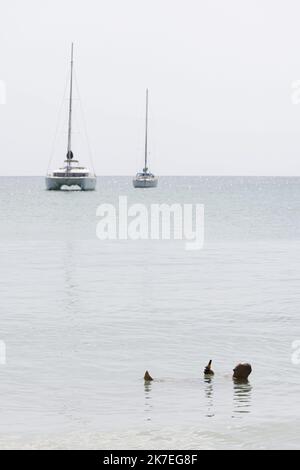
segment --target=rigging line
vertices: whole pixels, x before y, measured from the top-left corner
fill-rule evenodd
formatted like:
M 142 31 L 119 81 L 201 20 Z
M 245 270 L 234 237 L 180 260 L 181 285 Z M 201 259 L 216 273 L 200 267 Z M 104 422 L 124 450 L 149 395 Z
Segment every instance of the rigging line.
M 58 117 L 55 129 L 54 137 L 51 148 L 50 157 L 48 162 L 47 173 L 49 172 L 50 165 L 51 165 L 54 153 L 57 140 L 58 136 L 61 119 L 63 107 L 65 101 L 68 84 L 69 73 L 68 73 L 66 78 L 64 91 L 62 100 L 60 106 L 59 110 Z
M 93 157 L 92 150 L 90 144 L 87 128 L 87 124 L 86 122 L 85 115 L 79 90 L 76 71 L 74 68 L 74 79 L 79 102 L 84 126 L 85 137 L 87 142 L 89 157 L 89 158 L 92 168 L 94 174 L 96 177 L 95 169 L 93 161 Z
M 157 139 L 158 131 L 157 133 L 158 128 L 157 123 L 157 111 L 154 105 L 153 107 L 151 102 L 149 105 L 149 115 L 151 115 L 151 147 L 149 151 L 149 155 L 151 156 L 151 163 L 154 167 L 154 171 L 157 167 Z

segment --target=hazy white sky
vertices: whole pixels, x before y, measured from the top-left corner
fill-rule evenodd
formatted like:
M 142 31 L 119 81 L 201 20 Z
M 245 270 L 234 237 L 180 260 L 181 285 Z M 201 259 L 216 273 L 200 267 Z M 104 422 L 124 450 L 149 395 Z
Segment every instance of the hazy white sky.
M 46 172 L 68 70 L 70 43 L 75 42 L 76 73 L 85 114 L 97 175 L 133 174 L 142 167 L 143 153 L 145 87 L 150 88 L 150 169 L 158 174 L 197 175 L 300 175 L 300 106 L 293 105 L 291 99 L 291 83 L 300 78 L 300 0 L 12 0 L 0 0 L 0 79 L 6 83 L 7 101 L 0 106 L 0 175 L 42 175 Z M 87 162 L 87 149 L 84 144 L 77 99 L 75 105 L 74 151 L 83 163 Z M 53 165 L 63 160 L 66 153 L 66 125 L 60 127 Z M 66 124 L 67 101 L 63 101 L 62 123 Z

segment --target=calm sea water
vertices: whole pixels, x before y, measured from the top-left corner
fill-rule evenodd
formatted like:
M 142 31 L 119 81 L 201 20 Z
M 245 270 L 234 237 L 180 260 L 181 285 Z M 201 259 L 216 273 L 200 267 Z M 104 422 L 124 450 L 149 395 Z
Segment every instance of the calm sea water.
M 300 178 L 187 178 L 162 178 L 156 190 L 133 190 L 130 178 L 99 178 L 97 192 L 45 192 L 43 178 L 0 178 L 0 339 L 6 343 L 6 365 L 0 365 L 0 448 L 198 448 L 300 448 L 300 366 L 292 362 L 292 342 L 300 339 Z M 203 250 L 187 252 L 182 241 L 99 241 L 96 237 L 96 207 L 103 202 L 117 203 L 119 195 L 127 195 L 130 202 L 201 203 L 205 204 L 205 245 Z M 238 385 L 231 380 L 232 367 L 239 361 L 250 361 L 254 369 L 248 384 Z M 216 376 L 209 382 L 204 380 L 202 371 L 209 359 L 213 359 Z M 143 380 L 145 368 L 158 380 L 145 387 Z

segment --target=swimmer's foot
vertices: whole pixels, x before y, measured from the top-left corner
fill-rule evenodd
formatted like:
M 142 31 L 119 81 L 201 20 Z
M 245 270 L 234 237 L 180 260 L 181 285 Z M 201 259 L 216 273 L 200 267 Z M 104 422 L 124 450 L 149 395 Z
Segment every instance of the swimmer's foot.
M 144 377 L 144 381 L 147 382 L 153 381 L 153 379 L 150 375 L 148 371 L 148 369 L 145 373 Z

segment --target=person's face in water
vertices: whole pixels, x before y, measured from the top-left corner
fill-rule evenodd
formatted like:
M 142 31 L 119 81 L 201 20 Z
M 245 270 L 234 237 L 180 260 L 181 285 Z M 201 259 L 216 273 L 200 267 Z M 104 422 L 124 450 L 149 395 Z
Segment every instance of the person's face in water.
M 233 377 L 234 379 L 243 380 L 247 380 L 252 371 L 252 368 L 250 364 L 246 364 L 240 363 L 242 364 L 238 364 L 233 371 L 234 372 Z

